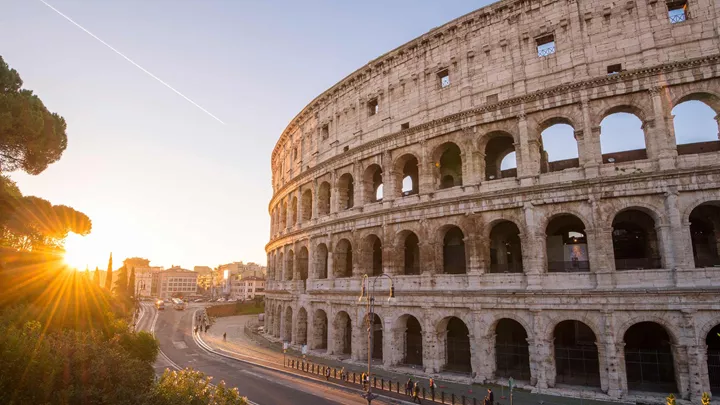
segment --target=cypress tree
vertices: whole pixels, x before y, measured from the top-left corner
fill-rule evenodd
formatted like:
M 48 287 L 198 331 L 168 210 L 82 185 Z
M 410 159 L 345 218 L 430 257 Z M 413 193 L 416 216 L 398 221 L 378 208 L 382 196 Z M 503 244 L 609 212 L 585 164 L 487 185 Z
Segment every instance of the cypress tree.
M 105 282 L 105 289 L 109 291 L 113 290 L 112 289 L 112 253 L 110 253 L 110 256 L 106 275 Z
M 128 284 L 128 289 L 129 295 L 133 296 L 133 298 L 136 294 L 136 290 L 135 286 L 136 282 L 135 270 L 132 266 Z
M 100 276 L 99 269 L 96 265 L 96 268 L 94 274 L 93 281 L 95 285 L 100 286 Z

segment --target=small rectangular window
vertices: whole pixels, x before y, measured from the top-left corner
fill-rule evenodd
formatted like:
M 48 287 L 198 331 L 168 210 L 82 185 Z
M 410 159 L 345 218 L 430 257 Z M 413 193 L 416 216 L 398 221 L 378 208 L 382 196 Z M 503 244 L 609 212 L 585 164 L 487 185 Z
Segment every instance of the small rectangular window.
M 368 101 L 368 112 L 369 116 L 371 116 L 376 115 L 379 111 L 379 103 L 377 98 L 375 98 Z
M 298 156 L 298 153 L 297 148 L 296 146 L 293 150 L 293 159 L 296 160 L 297 160 Z
M 450 85 L 450 81 L 449 72 L 446 68 L 438 73 L 438 78 L 441 89 L 442 88 L 448 87 Z
M 688 9 L 687 0 L 674 0 L 667 2 L 668 12 L 669 21 L 674 24 L 686 21 Z
M 622 65 L 620 64 L 615 64 L 607 66 L 607 74 L 610 75 L 617 74 L 621 72 L 622 70 Z
M 329 138 L 329 126 L 330 125 L 326 124 L 321 128 L 321 134 L 322 140 L 325 140 Z
M 498 102 L 498 94 L 491 94 L 486 97 L 486 103 L 494 103 Z
M 402 123 L 401 126 L 401 130 L 405 130 L 410 128 L 410 126 L 409 122 L 405 122 L 407 123 Z
M 553 34 L 549 34 L 536 39 L 537 48 L 537 52 L 539 57 L 543 57 L 548 56 L 555 53 L 556 50 L 554 36 Z

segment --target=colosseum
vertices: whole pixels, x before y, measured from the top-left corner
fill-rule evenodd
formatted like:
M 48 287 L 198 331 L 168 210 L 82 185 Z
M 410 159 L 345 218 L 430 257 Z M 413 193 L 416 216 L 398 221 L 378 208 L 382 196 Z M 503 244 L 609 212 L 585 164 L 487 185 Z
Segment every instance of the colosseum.
M 720 148 L 718 129 L 720 106 L 720 3 L 714 0 L 503 0 L 451 21 L 369 62 L 314 99 L 287 126 L 272 152 L 271 236 L 266 247 L 268 266 L 266 337 L 308 347 L 313 354 L 362 363 L 370 355 L 377 366 L 455 381 L 505 383 L 511 377 L 530 390 L 566 395 L 591 392 L 596 399 L 616 400 L 656 399 L 671 393 L 697 403 L 703 392 L 720 393 Z M 686 105 L 700 106 L 710 112 L 710 136 L 682 140 L 676 111 Z M 376 301 L 370 317 L 359 298 L 366 282 Z M 693 134 L 701 125 L 694 115 L 685 131 Z M 396 299 L 385 300 L 392 284 Z M 373 343 L 368 349 L 367 330 L 372 331 Z M 623 126 L 609 124 L 622 118 Z

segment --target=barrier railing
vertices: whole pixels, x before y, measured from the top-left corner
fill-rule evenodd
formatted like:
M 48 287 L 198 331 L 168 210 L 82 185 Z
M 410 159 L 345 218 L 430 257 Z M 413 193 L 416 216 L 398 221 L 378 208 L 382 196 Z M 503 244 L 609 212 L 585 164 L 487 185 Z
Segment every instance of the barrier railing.
M 284 360 L 284 367 L 323 378 L 341 381 L 348 384 L 359 385 L 362 389 L 366 389 L 368 383 L 371 384 L 374 391 L 380 391 L 389 396 L 404 399 L 413 397 L 412 392 L 407 390 L 404 383 L 374 376 L 370 381 L 363 382 L 360 374 L 353 372 L 347 372 L 343 375 L 341 370 L 327 365 L 289 356 L 286 356 Z M 462 395 L 458 396 L 454 393 L 448 393 L 427 387 L 420 387 L 418 397 L 426 401 L 430 401 L 433 403 L 455 405 L 474 405 L 483 404 L 484 400 Z

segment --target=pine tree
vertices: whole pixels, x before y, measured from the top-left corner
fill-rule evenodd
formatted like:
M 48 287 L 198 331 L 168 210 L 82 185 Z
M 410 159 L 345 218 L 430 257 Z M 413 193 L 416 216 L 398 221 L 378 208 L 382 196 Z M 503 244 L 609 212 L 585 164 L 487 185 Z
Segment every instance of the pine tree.
M 128 283 L 128 287 L 127 288 L 130 295 L 135 296 L 136 294 L 136 290 L 135 286 L 136 282 L 135 268 L 133 267 L 132 266 Z
M 117 274 L 116 280 L 114 284 L 114 292 L 117 297 L 121 297 L 126 298 L 130 296 L 128 289 L 128 275 L 127 268 L 123 265 L 118 269 Z
M 106 275 L 105 282 L 105 288 L 106 290 L 111 291 L 112 287 L 112 253 L 110 253 L 110 256 Z
M 94 273 L 93 282 L 96 286 L 100 286 L 100 278 L 99 267 L 98 269 L 97 265 Z

